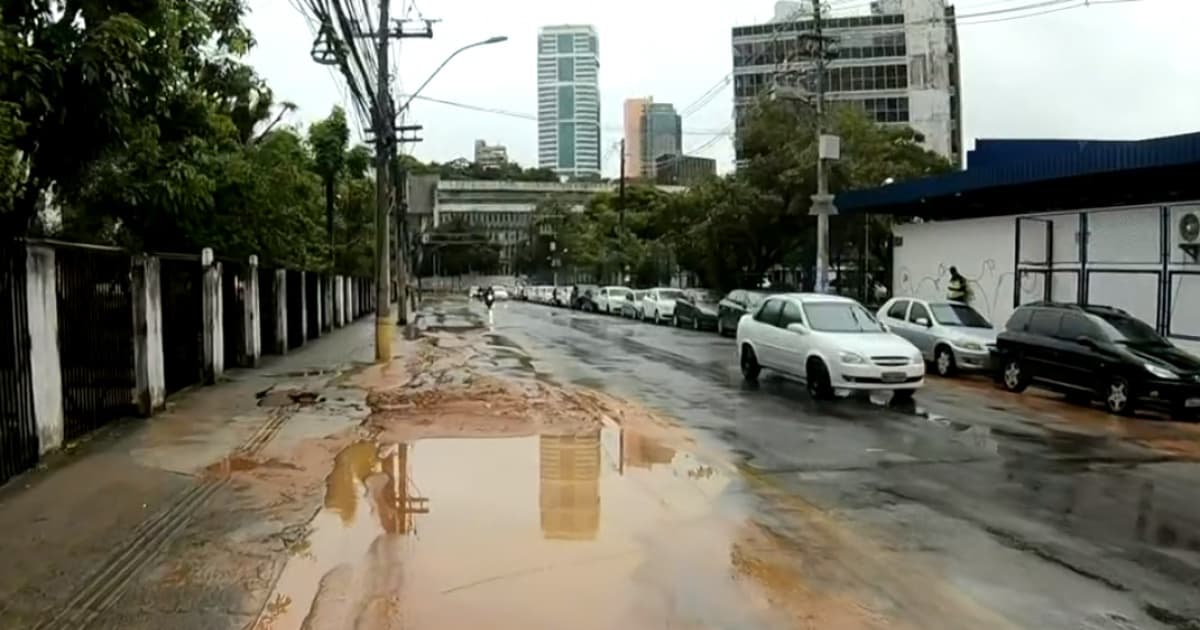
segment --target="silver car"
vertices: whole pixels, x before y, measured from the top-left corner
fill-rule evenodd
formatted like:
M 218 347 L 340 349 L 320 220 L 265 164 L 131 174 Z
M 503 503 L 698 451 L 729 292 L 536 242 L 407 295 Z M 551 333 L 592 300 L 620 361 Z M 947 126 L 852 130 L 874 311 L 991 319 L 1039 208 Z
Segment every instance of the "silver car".
M 991 354 L 995 347 L 997 331 L 990 322 L 968 304 L 950 301 L 931 301 L 903 297 L 890 299 L 877 311 L 877 317 L 894 333 L 907 339 L 918 348 L 939 376 L 949 376 L 959 370 L 983 371 L 992 369 Z

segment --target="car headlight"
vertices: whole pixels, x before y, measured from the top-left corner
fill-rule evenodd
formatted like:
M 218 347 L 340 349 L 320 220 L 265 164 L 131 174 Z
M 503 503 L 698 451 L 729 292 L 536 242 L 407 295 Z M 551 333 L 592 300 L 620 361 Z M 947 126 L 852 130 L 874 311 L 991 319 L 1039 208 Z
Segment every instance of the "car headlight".
M 911 358 L 913 364 L 924 365 L 924 359 L 923 355 L 919 353 L 914 354 Z
M 851 352 L 840 352 L 840 361 L 845 364 L 862 364 L 866 363 L 866 359 L 861 355 Z
M 984 350 L 983 345 L 975 341 L 965 340 L 959 340 L 953 344 L 960 348 L 969 351 L 980 352 Z
M 1167 379 L 1179 379 L 1178 375 L 1170 370 L 1151 363 L 1145 363 L 1144 366 L 1147 371 L 1152 375 L 1158 378 Z

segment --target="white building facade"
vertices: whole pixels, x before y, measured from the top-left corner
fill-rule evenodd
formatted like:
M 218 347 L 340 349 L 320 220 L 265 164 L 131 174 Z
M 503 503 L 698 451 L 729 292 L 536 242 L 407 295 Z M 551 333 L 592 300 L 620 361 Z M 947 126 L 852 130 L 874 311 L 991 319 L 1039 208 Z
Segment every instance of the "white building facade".
M 942 0 L 878 0 L 870 5 L 870 14 L 825 18 L 822 31 L 834 39 L 834 55 L 825 72 L 826 101 L 857 106 L 879 124 L 909 126 L 924 136 L 924 146 L 960 165 L 962 155 L 960 90 L 957 37 L 953 9 Z M 775 19 L 769 23 L 732 28 L 735 119 L 739 137 L 749 108 L 761 95 L 768 94 L 777 86 L 798 87 L 805 98 L 810 98 L 816 81 L 812 62 L 804 58 L 799 37 L 814 30 L 810 7 L 806 2 L 790 16 L 777 15 L 789 5 L 781 2 Z
M 551 169 L 563 177 L 599 177 L 601 171 L 600 138 L 600 107 L 598 83 L 599 60 L 597 35 L 593 26 L 586 25 L 543 26 L 538 36 L 538 167 Z

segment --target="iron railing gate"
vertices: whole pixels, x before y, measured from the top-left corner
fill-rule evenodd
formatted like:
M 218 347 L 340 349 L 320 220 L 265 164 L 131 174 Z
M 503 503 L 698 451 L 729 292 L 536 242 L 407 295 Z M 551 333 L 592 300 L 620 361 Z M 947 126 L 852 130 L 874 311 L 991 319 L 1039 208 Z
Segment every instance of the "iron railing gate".
M 202 299 L 203 283 L 203 269 L 198 256 L 157 254 L 160 258 L 160 277 L 162 304 L 162 323 L 165 388 L 168 395 L 202 381 L 203 307 Z
M 135 412 L 134 338 L 130 256 L 122 251 L 61 246 L 55 251 L 58 325 L 58 344 L 61 366 L 65 440 L 76 439 L 112 421 Z
M 275 280 L 275 269 L 259 267 L 258 271 L 259 297 L 259 323 L 262 354 L 272 354 L 276 353 L 278 341 L 276 333 L 276 309 L 277 311 Z
M 245 331 L 244 316 L 246 295 L 244 280 L 242 274 L 246 266 L 239 261 L 225 259 L 221 262 L 222 274 L 221 286 L 222 296 L 222 331 L 224 342 L 224 367 L 249 366 L 245 349 Z
M 288 348 L 293 349 L 303 345 L 305 325 L 302 312 L 303 298 L 303 285 L 301 271 L 288 270 L 286 274 L 287 322 Z
M 34 465 L 37 461 L 39 446 L 33 406 L 33 388 L 29 352 L 28 314 L 26 290 L 25 249 L 23 245 L 0 238 L 0 484 Z
M 320 320 L 320 313 L 321 303 L 319 297 L 319 290 L 320 276 L 314 272 L 305 273 L 305 300 L 307 307 L 307 316 L 306 327 L 308 339 L 317 339 L 320 335 L 320 327 L 318 323 Z

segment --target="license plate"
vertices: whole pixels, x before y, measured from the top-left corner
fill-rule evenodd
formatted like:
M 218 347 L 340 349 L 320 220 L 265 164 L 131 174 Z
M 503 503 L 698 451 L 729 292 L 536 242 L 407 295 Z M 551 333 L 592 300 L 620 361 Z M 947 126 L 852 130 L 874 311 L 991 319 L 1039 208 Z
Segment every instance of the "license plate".
M 906 374 L 902 372 L 884 372 L 881 376 L 881 381 L 884 383 L 899 383 L 905 381 L 906 378 Z
M 1200 398 L 1192 398 L 1185 401 L 1185 408 L 1200 408 Z

